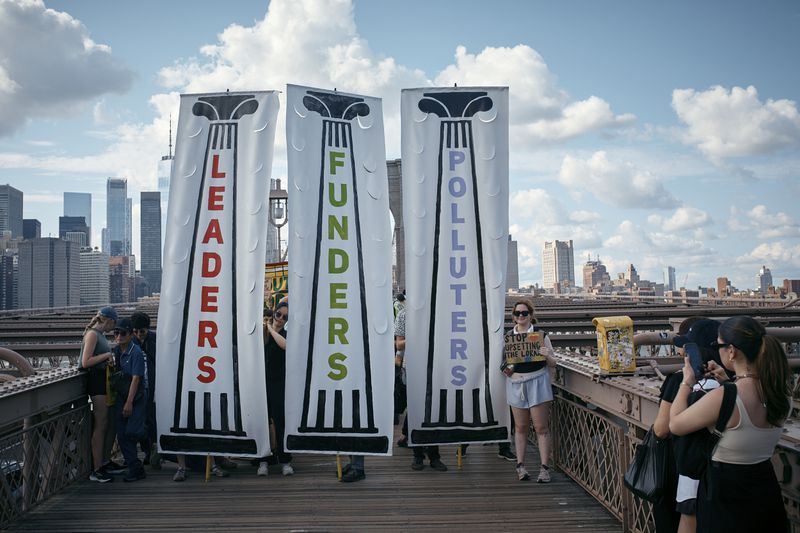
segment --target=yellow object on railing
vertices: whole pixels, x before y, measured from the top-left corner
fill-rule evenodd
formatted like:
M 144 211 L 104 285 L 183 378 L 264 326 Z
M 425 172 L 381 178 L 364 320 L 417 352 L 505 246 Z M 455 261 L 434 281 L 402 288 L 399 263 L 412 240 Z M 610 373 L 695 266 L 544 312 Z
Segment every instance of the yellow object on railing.
M 595 317 L 592 321 L 596 328 L 598 344 L 599 363 L 601 370 L 610 373 L 623 373 L 634 372 L 636 368 L 635 351 L 633 340 L 633 320 L 627 316 Z

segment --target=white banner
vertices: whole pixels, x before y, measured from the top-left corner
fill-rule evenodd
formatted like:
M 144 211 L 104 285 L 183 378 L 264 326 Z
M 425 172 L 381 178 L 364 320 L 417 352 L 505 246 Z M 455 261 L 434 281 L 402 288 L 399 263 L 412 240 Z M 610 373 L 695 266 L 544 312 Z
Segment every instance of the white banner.
M 406 349 L 409 438 L 414 445 L 504 441 L 509 438 L 508 409 L 500 366 L 502 358 L 508 233 L 508 88 L 438 88 L 403 90 L 401 102 L 403 181 L 403 208 L 406 254 Z
M 269 447 L 262 322 L 269 186 L 276 121 L 279 104 L 276 92 L 249 92 L 196 95 L 182 95 L 170 192 L 158 327 L 156 400 L 160 450 L 167 452 L 261 457 L 269 453 Z
M 381 99 L 289 85 L 287 91 L 287 138 L 290 218 L 289 255 L 290 316 L 287 343 L 286 397 L 286 450 L 294 452 L 389 454 L 393 428 L 393 340 L 391 286 L 391 236 Z

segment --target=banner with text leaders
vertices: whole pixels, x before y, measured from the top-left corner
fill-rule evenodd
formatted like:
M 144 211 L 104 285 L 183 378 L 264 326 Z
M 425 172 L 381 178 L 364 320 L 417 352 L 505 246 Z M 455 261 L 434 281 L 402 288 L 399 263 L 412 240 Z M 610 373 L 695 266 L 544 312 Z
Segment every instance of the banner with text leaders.
M 287 137 L 290 229 L 289 236 L 289 284 L 291 288 L 286 359 L 286 449 L 293 452 L 390 454 L 393 428 L 393 323 L 391 263 L 392 240 L 381 99 L 291 85 L 287 86 Z
M 169 197 L 161 297 L 158 316 L 156 404 L 160 451 L 190 454 L 219 454 L 257 458 L 269 454 L 267 404 L 262 323 L 269 187 L 277 113 L 279 108 L 277 92 L 248 92 L 193 95 L 182 95 Z
M 508 88 L 470 88 L 403 89 L 401 99 L 403 217 L 405 226 L 406 310 L 406 349 L 408 412 L 410 444 L 419 445 L 503 441 L 509 439 L 509 418 L 501 365 L 503 345 L 508 228 Z

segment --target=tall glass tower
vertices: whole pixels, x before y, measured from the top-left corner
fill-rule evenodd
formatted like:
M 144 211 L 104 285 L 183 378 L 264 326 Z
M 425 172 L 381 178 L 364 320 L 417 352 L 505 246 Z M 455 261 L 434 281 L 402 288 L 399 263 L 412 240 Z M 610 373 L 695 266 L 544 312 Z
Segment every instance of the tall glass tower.
M 86 246 L 91 246 L 92 210 L 92 198 L 90 193 L 68 192 L 63 192 L 63 217 L 84 217 L 85 224 L 88 228 L 86 238 Z
M 150 293 L 160 292 L 161 275 L 162 271 L 161 222 L 161 194 L 158 190 L 154 192 L 140 192 L 140 204 L 141 208 L 140 219 L 141 259 L 141 272 L 148 284 Z
M 109 249 L 104 251 L 108 252 L 110 256 L 126 256 L 130 255 L 131 246 L 129 240 L 129 205 L 127 199 L 127 180 L 123 178 L 108 178 L 106 191 L 107 205 L 107 237 Z

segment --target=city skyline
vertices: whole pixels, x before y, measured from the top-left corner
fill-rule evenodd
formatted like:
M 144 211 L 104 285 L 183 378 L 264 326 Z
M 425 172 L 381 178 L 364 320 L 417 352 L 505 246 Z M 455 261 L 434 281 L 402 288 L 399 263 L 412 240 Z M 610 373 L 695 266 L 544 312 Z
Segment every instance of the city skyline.
M 178 93 L 251 89 L 284 89 L 286 83 L 302 83 L 383 97 L 389 159 L 399 156 L 399 89 L 431 85 L 509 85 L 511 101 L 511 235 L 518 243 L 520 285 L 542 284 L 542 243 L 573 240 L 575 258 L 600 256 L 612 277 L 634 263 L 642 278 L 662 282 L 664 268 L 672 265 L 689 286 L 715 286 L 716 277 L 725 276 L 737 287 L 752 287 L 757 271 L 766 264 L 776 281 L 800 278 L 800 228 L 793 198 L 800 197 L 800 91 L 800 75 L 786 51 L 800 48 L 798 4 L 772 1 L 756 5 L 746 2 L 599 5 L 591 2 L 546 5 L 524 2 L 501 2 L 489 9 L 478 1 L 430 4 L 415 0 L 402 5 L 338 0 L 301 2 L 244 0 L 221 9 L 206 0 L 193 1 L 191 24 L 175 24 L 186 12 L 186 3 L 63 1 L 0 2 L 1 48 L 7 60 L 0 72 L 0 180 L 26 192 L 24 218 L 41 220 L 43 236 L 56 233 L 63 191 L 92 193 L 91 241 L 98 244 L 106 210 L 104 190 L 107 177 L 126 178 L 131 199 L 132 253 L 139 256 L 140 192 L 160 190 L 158 163 L 168 152 L 170 115 L 176 121 Z M 273 177 L 285 179 L 285 140 L 278 134 Z M 414 40 L 403 39 L 395 28 L 404 25 L 416 27 Z M 49 60 L 64 62 L 64 69 L 48 69 Z

